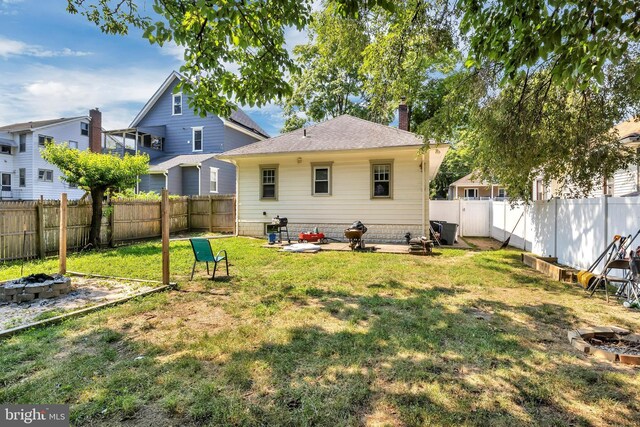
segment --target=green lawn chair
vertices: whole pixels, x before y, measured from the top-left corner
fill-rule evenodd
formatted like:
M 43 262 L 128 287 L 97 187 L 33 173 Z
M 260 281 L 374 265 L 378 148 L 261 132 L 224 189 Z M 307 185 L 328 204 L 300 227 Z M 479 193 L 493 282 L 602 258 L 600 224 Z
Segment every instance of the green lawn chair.
M 198 262 L 206 262 L 207 268 L 207 274 L 209 274 L 209 262 L 214 262 L 214 267 L 213 274 L 211 280 L 215 280 L 215 276 L 218 263 L 224 260 L 226 265 L 227 276 L 229 276 L 228 259 L 226 250 L 221 250 L 214 256 L 209 240 L 205 238 L 193 238 L 189 239 L 193 250 L 195 259 L 190 280 L 193 280 L 196 264 Z

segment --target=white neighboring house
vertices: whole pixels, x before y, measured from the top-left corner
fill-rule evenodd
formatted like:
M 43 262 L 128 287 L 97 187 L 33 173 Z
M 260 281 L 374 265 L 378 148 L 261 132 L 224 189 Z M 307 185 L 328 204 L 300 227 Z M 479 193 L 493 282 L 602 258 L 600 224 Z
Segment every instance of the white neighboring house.
M 43 159 L 40 152 L 46 141 L 51 139 L 56 143 L 68 142 L 71 147 L 86 151 L 90 146 L 90 134 L 95 134 L 98 149 L 100 149 L 101 129 L 101 113 L 97 110 L 91 110 L 90 116 L 84 116 L 18 123 L 0 127 L 0 175 L 1 183 L 0 200 L 36 200 L 42 196 L 46 199 L 59 199 L 61 193 L 66 192 L 70 200 L 77 199 L 83 196 L 85 192 L 61 180 L 62 173 L 59 169 Z
M 598 197 L 606 195 L 615 197 L 636 196 L 640 195 L 640 165 L 630 165 L 625 169 L 620 169 L 615 172 L 613 176 L 598 184 L 588 197 Z M 619 123 L 614 128 L 618 134 L 619 139 L 624 145 L 637 151 L 640 150 L 640 121 L 634 119 Z M 562 198 L 568 198 L 568 192 L 560 192 L 556 182 L 552 182 L 545 186 L 542 178 L 537 178 L 533 184 L 533 200 L 548 200 L 550 197 L 558 195 Z
M 318 124 L 228 151 L 216 156 L 237 166 L 237 234 L 252 236 L 264 236 L 266 227 L 276 215 L 288 218 L 290 234 L 293 240 L 297 240 L 297 233 L 318 228 L 330 237 L 344 239 L 343 230 L 359 219 L 369 228 L 364 239 L 376 242 L 401 242 L 408 231 L 417 236 L 427 234 L 429 225 L 429 182 L 435 176 L 449 146 L 432 144 L 423 152 L 419 151 L 423 144 L 423 138 L 407 131 L 378 124 L 347 115 L 343 115 Z M 408 123 L 401 116 L 400 123 Z

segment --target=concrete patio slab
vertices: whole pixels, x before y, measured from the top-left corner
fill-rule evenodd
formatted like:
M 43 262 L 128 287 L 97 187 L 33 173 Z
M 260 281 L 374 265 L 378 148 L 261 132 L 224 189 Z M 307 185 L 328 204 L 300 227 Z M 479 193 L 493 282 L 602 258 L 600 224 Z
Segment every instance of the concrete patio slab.
M 371 251 L 377 253 L 409 254 L 409 246 L 405 244 L 368 243 L 365 241 L 366 246 L 365 251 Z M 323 251 L 351 251 L 349 244 L 345 242 L 332 242 L 320 245 Z M 438 247 L 438 245 L 432 249 L 436 254 L 441 248 L 456 249 L 470 249 L 472 248 L 461 239 L 460 238 L 457 244 Z M 272 244 L 274 245 L 264 244 L 263 247 L 279 249 L 289 244 L 285 242 L 282 244 Z M 291 244 L 297 243 L 293 239 Z

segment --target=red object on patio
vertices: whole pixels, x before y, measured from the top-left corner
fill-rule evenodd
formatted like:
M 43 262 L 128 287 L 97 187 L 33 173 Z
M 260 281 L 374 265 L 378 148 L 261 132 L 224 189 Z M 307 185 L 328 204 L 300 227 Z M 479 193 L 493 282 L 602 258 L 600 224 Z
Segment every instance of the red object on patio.
M 313 243 L 318 242 L 323 243 L 327 243 L 327 240 L 324 234 L 325 233 L 309 233 L 301 232 L 303 233 L 299 233 L 298 240 L 299 243 L 308 243 L 306 242 Z

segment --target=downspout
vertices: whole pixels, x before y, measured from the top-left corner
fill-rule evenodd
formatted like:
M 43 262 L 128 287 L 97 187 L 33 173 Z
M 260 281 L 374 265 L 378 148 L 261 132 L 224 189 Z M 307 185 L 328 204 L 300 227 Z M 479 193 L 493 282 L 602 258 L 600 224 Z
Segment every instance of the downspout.
M 198 184 L 198 195 L 202 195 L 201 190 L 201 183 L 202 185 L 201 178 L 201 164 L 196 165 L 196 166 L 198 170 L 198 177 L 199 175 Z
M 235 237 L 239 236 L 239 180 L 239 168 L 235 160 L 229 160 L 235 166 L 236 170 L 235 197 Z
M 166 188 L 168 192 L 168 170 L 165 170 L 165 172 L 163 172 L 163 174 L 165 177 L 165 190 Z

